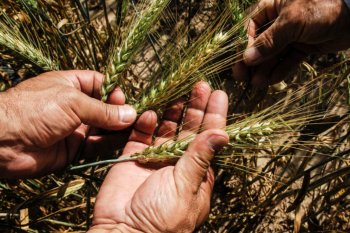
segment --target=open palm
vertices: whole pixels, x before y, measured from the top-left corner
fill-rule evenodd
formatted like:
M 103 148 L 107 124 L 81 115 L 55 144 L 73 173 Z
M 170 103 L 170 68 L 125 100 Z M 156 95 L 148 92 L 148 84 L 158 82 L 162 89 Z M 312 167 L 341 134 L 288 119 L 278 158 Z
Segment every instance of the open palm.
M 201 124 L 209 122 L 211 126 L 196 138 L 175 166 L 142 166 L 135 162 L 126 162 L 114 165 L 109 172 L 98 195 L 95 206 L 92 232 L 99 232 L 103 229 L 108 230 L 118 229 L 123 232 L 137 230 L 145 232 L 153 232 L 176 231 L 187 232 L 192 231 L 204 221 L 209 212 L 211 194 L 214 183 L 214 172 L 209 164 L 215 153 L 228 143 L 228 136 L 223 130 L 215 129 L 225 126 L 228 102 L 226 93 L 217 90 L 212 94 L 208 84 L 202 82 L 197 84 L 192 92 L 180 138 L 197 132 Z M 123 157 L 128 157 L 133 153 L 141 151 L 152 143 L 152 135 L 155 129 L 157 118 L 154 112 L 149 111 L 143 114 L 136 124 L 123 153 Z M 178 100 L 173 103 L 165 113 L 157 135 L 155 146 L 174 137 L 182 115 L 183 109 L 182 101 Z

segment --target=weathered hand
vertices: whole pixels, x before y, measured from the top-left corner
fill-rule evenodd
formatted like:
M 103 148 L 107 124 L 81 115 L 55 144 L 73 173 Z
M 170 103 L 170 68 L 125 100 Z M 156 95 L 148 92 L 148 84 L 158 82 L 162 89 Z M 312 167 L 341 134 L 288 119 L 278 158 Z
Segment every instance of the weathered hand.
M 189 105 L 186 112 L 181 138 L 197 132 L 202 123 L 207 122 L 208 129 L 198 135 L 175 166 L 166 166 L 162 168 L 140 166 L 137 162 L 125 162 L 114 165 L 109 172 L 99 192 L 94 209 L 93 226 L 88 233 L 100 232 L 191 232 L 203 222 L 209 214 L 210 198 L 214 183 L 214 172 L 210 164 L 215 152 L 219 150 L 228 143 L 228 135 L 222 130 L 214 128 L 225 127 L 228 104 L 227 95 L 221 91 L 216 91 L 210 95 L 211 90 L 208 84 L 200 81 L 192 92 Z M 143 114 L 136 124 L 122 157 L 127 157 L 136 152 L 140 152 L 150 144 L 157 120 L 156 114 L 150 111 Z M 159 129 L 155 146 L 175 136 L 182 114 L 183 107 L 180 100 L 172 104 L 173 107 L 166 111 Z
M 260 87 L 268 84 L 275 84 L 282 80 L 303 61 L 311 54 L 322 53 L 336 52 L 350 47 L 350 10 L 343 0 L 260 0 L 253 8 L 257 8 L 261 11 L 247 24 L 249 40 L 248 47 L 251 47 L 244 53 L 244 62 L 237 63 L 234 68 L 234 77 L 239 81 L 246 80 L 249 74 L 247 66 L 256 66 L 251 82 L 255 86 Z M 253 39 L 260 33 L 256 40 Z
M 112 130 L 120 130 L 132 125 L 136 118 L 136 111 L 130 106 L 124 105 L 125 98 L 121 90 L 117 88 L 111 93 L 108 104 L 100 102 L 99 88 L 103 79 L 103 74 L 91 71 L 61 71 L 46 73 L 34 78 L 25 81 L 4 93 L 0 93 L 0 178 L 23 178 L 38 177 L 61 169 L 71 163 L 85 135 L 87 129 L 86 125 Z M 83 157 L 102 154 L 122 147 L 123 143 L 130 133 L 122 133 L 105 136 L 99 136 L 99 128 L 94 128 L 92 135 L 88 140 L 86 147 L 83 153 Z

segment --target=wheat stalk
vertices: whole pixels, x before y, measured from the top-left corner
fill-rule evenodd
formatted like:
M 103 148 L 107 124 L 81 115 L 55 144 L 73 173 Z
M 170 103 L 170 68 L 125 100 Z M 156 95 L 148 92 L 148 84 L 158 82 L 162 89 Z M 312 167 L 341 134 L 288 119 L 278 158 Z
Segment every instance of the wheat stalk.
M 149 3 L 149 5 L 145 5 L 143 10 L 138 13 L 132 22 L 127 32 L 127 36 L 122 39 L 121 41 L 117 40 L 113 49 L 111 50 L 113 51 L 110 57 L 110 61 L 108 64 L 105 75 L 105 80 L 101 87 L 100 93 L 101 95 L 101 101 L 105 102 L 108 98 L 108 94 L 114 89 L 117 84 L 122 88 L 125 88 L 121 80 L 126 70 L 133 60 L 140 48 L 146 37 L 148 30 L 153 26 L 161 12 L 165 8 L 169 1 L 170 0 L 154 0 Z

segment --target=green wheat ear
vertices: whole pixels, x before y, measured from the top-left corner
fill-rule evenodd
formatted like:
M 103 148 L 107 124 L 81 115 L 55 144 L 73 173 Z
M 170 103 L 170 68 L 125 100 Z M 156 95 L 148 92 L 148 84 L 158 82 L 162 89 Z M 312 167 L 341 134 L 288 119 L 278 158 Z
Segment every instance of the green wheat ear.
M 330 119 L 334 116 L 330 112 L 317 110 L 323 104 L 319 102 L 319 98 L 323 98 L 332 101 L 331 95 L 334 95 L 334 89 L 327 92 L 310 100 L 307 104 L 294 107 L 289 110 L 285 110 L 286 101 L 290 105 L 298 104 L 301 97 L 310 94 L 317 92 L 319 87 L 316 84 L 315 80 L 304 87 L 288 95 L 270 107 L 264 110 L 250 116 L 245 119 L 222 128 L 228 133 L 230 141 L 228 145 L 221 151 L 217 155 L 216 161 L 223 162 L 225 158 L 231 157 L 234 151 L 249 149 L 264 149 L 279 146 L 291 137 L 291 142 L 282 146 L 287 148 L 296 146 L 293 138 L 302 135 L 303 125 L 316 124 L 322 124 L 325 119 Z M 142 163 L 162 161 L 168 159 L 175 159 L 183 154 L 197 134 L 193 134 L 182 139 L 171 143 L 167 141 L 160 145 L 156 146 L 152 145 L 146 148 L 140 153 L 136 153 L 130 156 Z M 212 122 L 206 122 L 201 125 L 203 132 Z M 309 143 L 314 144 L 313 140 L 309 142 L 306 141 L 302 143 L 306 145 Z M 311 108 L 314 110 L 310 113 Z
M 23 1 L 30 9 L 35 11 L 36 13 L 38 9 L 38 3 L 39 5 L 38 1 L 34 0 L 23 0 Z M 23 5 L 22 0 L 15 0 L 15 2 L 18 6 L 22 6 Z
M 4 92 L 7 88 L 5 83 L 1 81 L 0 82 L 0 92 Z
M 154 0 L 149 3 L 144 3 L 143 9 L 139 13 L 135 13 L 136 15 L 132 21 L 126 33 L 125 32 L 126 36 L 120 40 L 117 39 L 113 48 L 110 56 L 110 60 L 107 66 L 105 74 L 105 80 L 101 87 L 100 93 L 102 102 L 106 101 L 110 92 L 118 85 L 122 88 L 125 88 L 122 81 L 124 73 L 133 60 L 139 50 L 145 39 L 148 31 L 153 26 L 161 12 L 165 8 L 169 1 L 170 0 Z
M 49 52 L 47 49 L 45 52 L 46 47 L 41 43 L 37 35 L 32 33 L 25 25 L 21 24 L 14 24 L 11 20 L 0 7 L 0 11 L 5 19 L 0 19 L 0 48 L 4 50 L 8 56 L 10 55 L 21 61 L 25 63 L 29 63 L 39 69 L 43 71 L 54 71 L 59 69 L 59 65 L 49 57 Z M 25 34 L 21 34 L 23 30 Z

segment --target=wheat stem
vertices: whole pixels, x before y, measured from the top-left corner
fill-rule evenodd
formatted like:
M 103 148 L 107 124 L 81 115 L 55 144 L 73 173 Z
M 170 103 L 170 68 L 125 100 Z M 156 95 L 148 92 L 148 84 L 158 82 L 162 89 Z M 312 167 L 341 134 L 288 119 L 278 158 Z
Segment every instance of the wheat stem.
M 115 159 L 100 161 L 88 164 L 78 165 L 80 166 L 75 166 L 69 169 L 70 170 L 76 170 L 80 169 L 87 168 L 95 166 L 108 164 L 111 163 L 116 163 L 130 161 L 136 160 L 136 157 L 126 157 L 128 158 L 119 159 Z

